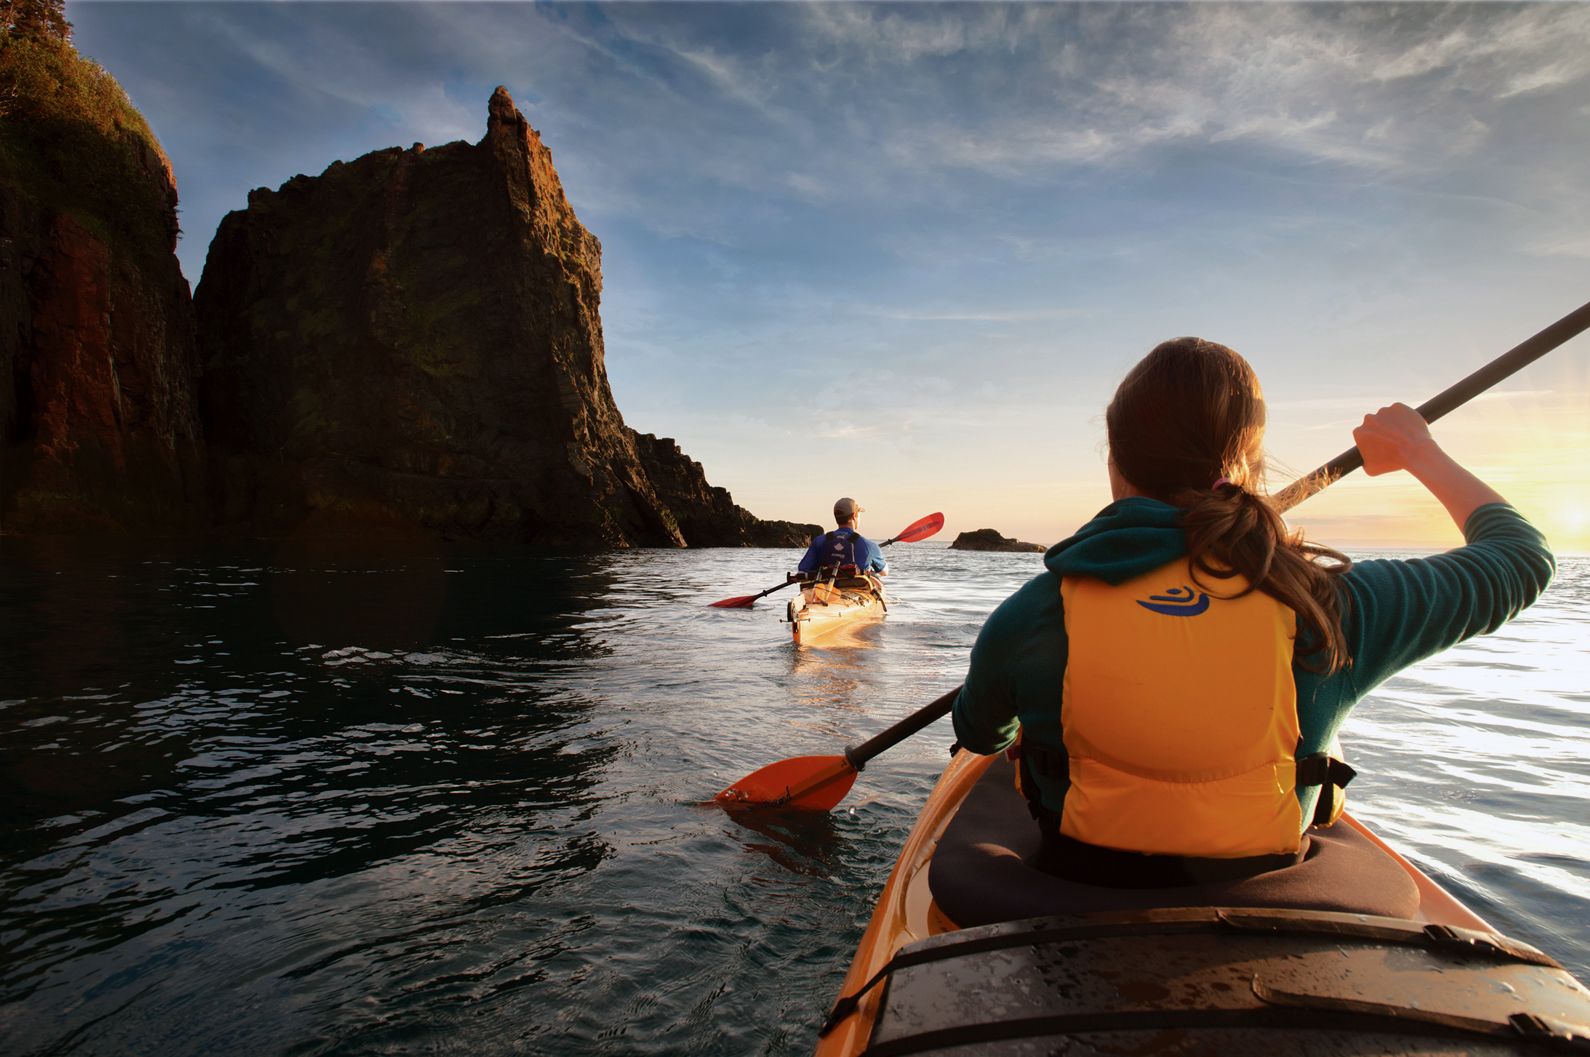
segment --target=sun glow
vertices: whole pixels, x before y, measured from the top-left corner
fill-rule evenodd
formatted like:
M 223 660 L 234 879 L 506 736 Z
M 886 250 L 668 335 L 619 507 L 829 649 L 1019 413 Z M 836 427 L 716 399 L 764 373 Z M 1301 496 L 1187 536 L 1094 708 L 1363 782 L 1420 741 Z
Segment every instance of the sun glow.
M 1542 531 L 1557 554 L 1590 554 L 1590 378 L 1578 366 L 1566 363 L 1535 382 L 1538 387 L 1485 394 L 1431 428 L 1445 450 L 1514 505 Z M 1295 520 L 1313 540 L 1349 548 L 1442 549 L 1459 545 L 1462 536 L 1438 502 L 1408 475 L 1399 473 L 1371 479 L 1356 473 L 1298 509 Z
M 1550 509 L 1544 517 L 1542 529 L 1563 553 L 1590 554 L 1590 508 L 1579 502 L 1563 502 Z

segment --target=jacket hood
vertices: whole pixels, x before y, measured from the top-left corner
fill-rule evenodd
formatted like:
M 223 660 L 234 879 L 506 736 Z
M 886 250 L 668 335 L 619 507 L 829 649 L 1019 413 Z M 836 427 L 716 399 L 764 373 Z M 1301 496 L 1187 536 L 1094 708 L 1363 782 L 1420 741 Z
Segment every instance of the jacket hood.
M 1187 553 L 1184 533 L 1180 526 L 1178 508 L 1154 499 L 1131 497 L 1111 503 L 1073 535 L 1049 548 L 1044 557 L 1045 567 L 1057 576 L 1082 575 L 1098 578 L 1112 584 L 1118 584 L 1183 556 Z

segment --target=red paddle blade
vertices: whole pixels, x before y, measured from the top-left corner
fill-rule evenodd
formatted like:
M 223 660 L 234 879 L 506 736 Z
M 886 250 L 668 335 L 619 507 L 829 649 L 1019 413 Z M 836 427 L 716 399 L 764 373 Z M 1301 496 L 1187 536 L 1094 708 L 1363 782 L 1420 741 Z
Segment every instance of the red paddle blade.
M 899 533 L 894 540 L 898 542 L 916 542 L 932 536 L 942 529 L 944 522 L 944 517 L 942 513 L 933 513 L 915 522 Z
M 804 756 L 783 760 L 759 769 L 717 794 L 714 800 L 725 806 L 766 806 L 828 812 L 844 798 L 854 783 L 858 771 L 844 756 Z
M 751 595 L 749 596 L 737 596 L 721 600 L 710 604 L 710 607 L 719 608 L 750 608 L 761 595 Z

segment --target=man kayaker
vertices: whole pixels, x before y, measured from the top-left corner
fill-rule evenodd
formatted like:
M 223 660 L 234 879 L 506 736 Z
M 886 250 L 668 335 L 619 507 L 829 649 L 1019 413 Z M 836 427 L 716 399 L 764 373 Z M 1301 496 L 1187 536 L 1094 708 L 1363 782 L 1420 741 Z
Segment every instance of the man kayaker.
M 1473 636 L 1493 631 L 1540 597 L 1556 567 L 1543 537 L 1510 504 L 1439 448 L 1418 412 L 1400 403 L 1367 416 L 1353 435 L 1369 476 L 1406 470 L 1439 500 L 1465 536 L 1465 546 L 1428 558 L 1358 563 L 1289 531 L 1263 490 L 1264 401 L 1253 369 L 1231 349 L 1195 337 L 1163 342 L 1126 375 L 1106 411 L 1112 504 L 1044 556 L 1046 570 L 1001 604 L 980 631 L 953 715 L 956 737 L 972 751 L 991 755 L 1020 742 L 1020 777 L 1043 838 L 1039 868 L 1082 883 L 1129 888 L 1162 887 L 1249 877 L 1301 861 L 1309 847 L 1308 826 L 1333 822 L 1350 769 L 1337 758 L 1336 733 L 1357 702 L 1395 672 Z
M 814 538 L 798 566 L 800 573 L 813 574 L 826 567 L 854 566 L 860 574 L 873 578 L 887 575 L 887 565 L 880 547 L 860 534 L 858 528 L 860 516 L 865 510 L 854 498 L 845 497 L 837 500 L 834 506 L 835 529 Z

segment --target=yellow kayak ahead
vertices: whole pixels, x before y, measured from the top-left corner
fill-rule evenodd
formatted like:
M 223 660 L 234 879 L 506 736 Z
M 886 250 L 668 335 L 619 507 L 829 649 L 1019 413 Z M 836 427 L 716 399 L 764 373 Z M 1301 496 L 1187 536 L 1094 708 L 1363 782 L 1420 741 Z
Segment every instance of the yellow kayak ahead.
M 811 645 L 820 641 L 834 642 L 837 632 L 853 628 L 881 617 L 888 609 L 877 580 L 864 576 L 854 576 L 835 580 L 803 584 L 799 595 L 789 600 L 786 613 L 786 622 L 790 626 L 793 642 L 797 645 Z
M 945 1057 L 1124 1054 L 1245 1055 L 1476 1054 L 1590 1052 L 1590 992 L 1541 951 L 1500 934 L 1350 817 L 1311 835 L 1310 852 L 1299 865 L 1219 886 L 1136 890 L 1096 888 L 1040 874 L 1022 860 L 1039 839 L 1007 761 L 961 752 L 952 761 L 926 804 L 890 876 L 819 1039 L 817 1056 L 933 1054 Z

